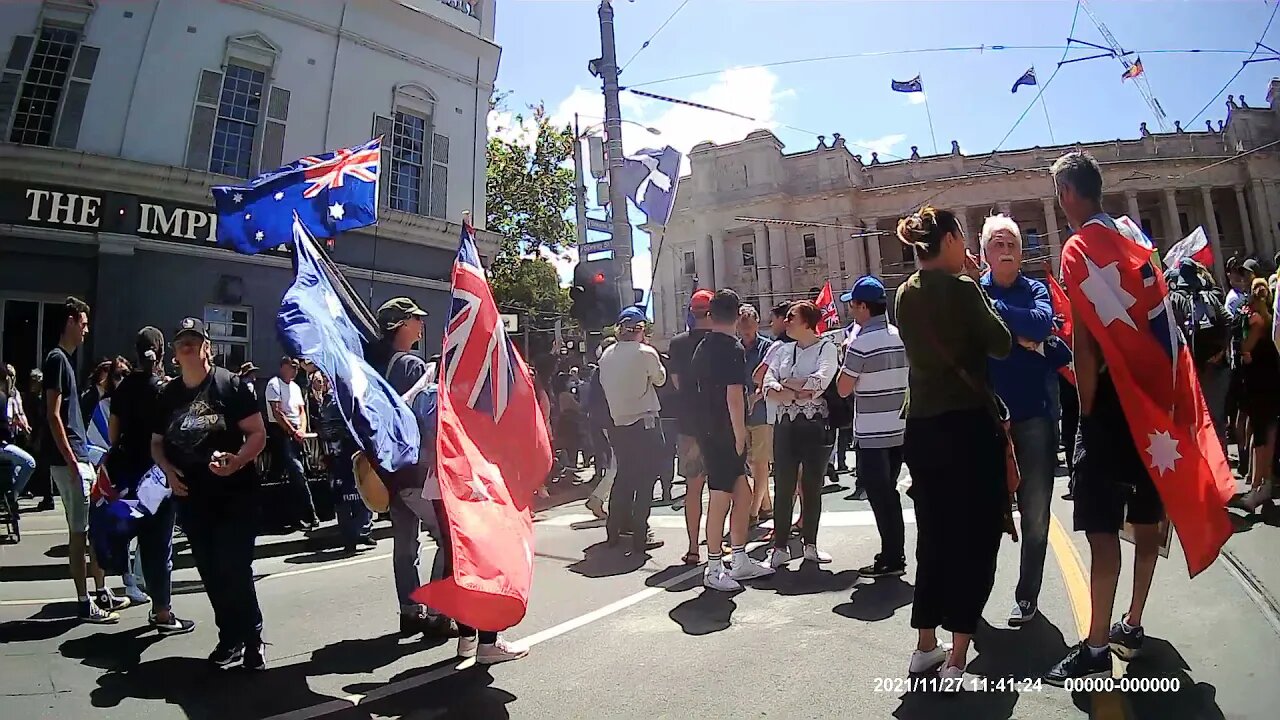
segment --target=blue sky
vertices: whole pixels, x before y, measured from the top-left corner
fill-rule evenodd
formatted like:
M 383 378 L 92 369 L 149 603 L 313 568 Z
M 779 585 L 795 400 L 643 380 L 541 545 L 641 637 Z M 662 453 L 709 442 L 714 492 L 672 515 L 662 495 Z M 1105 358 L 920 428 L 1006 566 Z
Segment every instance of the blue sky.
M 624 70 L 623 86 L 697 73 L 712 73 L 701 77 L 642 86 L 644 90 L 713 105 L 757 119 L 753 122 L 623 94 L 623 116 L 663 131 L 659 138 L 625 125 L 624 142 L 628 149 L 668 143 L 685 152 L 698 141 L 730 142 L 761 126 L 771 129 L 792 152 L 814 146 L 817 134 L 842 133 L 857 154 L 877 149 L 884 160 L 908 155 L 913 144 L 925 155 L 933 150 L 921 97 L 891 92 L 888 81 L 922 76 L 940 152 L 947 152 L 954 138 L 968 155 L 989 152 L 1001 141 L 1034 96 L 1034 87 L 1010 94 L 1011 84 L 1033 64 L 1043 86 L 1062 57 L 1076 4 L 1073 0 L 983 2 L 748 0 L 691 0 Z M 1152 90 L 1169 118 L 1201 131 L 1205 121 L 1225 119 L 1226 94 L 1244 95 L 1252 106 L 1264 105 L 1269 79 L 1280 74 L 1280 62 L 1251 63 L 1193 125 L 1190 120 L 1238 68 L 1245 55 L 1140 52 L 1171 49 L 1252 49 L 1273 11 L 1276 0 L 1226 0 L 1122 2 L 1094 1 L 1090 6 L 1123 47 L 1139 51 Z M 512 110 L 541 101 L 556 119 L 603 115 L 598 81 L 587 72 L 587 61 L 600 55 L 596 2 L 588 0 L 503 0 L 498 6 L 497 39 L 504 49 L 497 82 Z M 1136 137 L 1143 120 L 1156 132 L 1155 119 L 1132 82 L 1121 83 L 1119 62 L 1108 58 L 1064 65 L 1043 95 L 1056 143 Z M 684 0 L 615 1 L 618 54 L 624 63 Z M 769 63 L 822 56 L 972 45 L 1044 45 L 1059 49 L 951 52 L 853 58 L 769 67 Z M 1037 104 L 1002 145 L 1005 149 L 1052 144 L 1045 113 Z M 636 285 L 648 286 L 647 236 L 636 232 Z M 1086 13 L 1080 11 L 1074 38 L 1106 44 Z M 1279 16 L 1264 41 L 1280 49 Z M 490 128 L 510 128 L 510 118 L 494 117 Z M 1088 55 L 1088 49 L 1072 51 L 1070 58 Z

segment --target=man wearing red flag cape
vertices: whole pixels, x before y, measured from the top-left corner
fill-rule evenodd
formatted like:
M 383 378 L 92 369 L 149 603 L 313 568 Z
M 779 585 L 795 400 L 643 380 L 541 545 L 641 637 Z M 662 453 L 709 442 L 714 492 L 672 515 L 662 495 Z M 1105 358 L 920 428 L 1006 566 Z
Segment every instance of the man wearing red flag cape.
M 1102 176 L 1097 162 L 1087 154 L 1074 151 L 1056 160 L 1051 170 L 1059 203 L 1072 227 L 1079 229 L 1062 248 L 1062 271 L 1072 311 L 1076 378 L 1080 402 L 1080 439 L 1074 471 L 1074 528 L 1087 534 L 1092 558 L 1090 576 L 1092 606 L 1089 635 L 1044 677 L 1047 683 L 1062 686 L 1068 679 L 1112 676 L 1111 651 L 1126 660 L 1140 653 L 1145 635 L 1141 623 L 1161 540 L 1159 525 L 1166 512 L 1178 533 L 1192 577 L 1213 563 L 1232 531 L 1225 507 L 1236 486 L 1203 398 L 1191 356 L 1172 315 L 1162 271 L 1154 264 L 1151 242 L 1130 222 L 1119 222 L 1102 212 Z M 1126 520 L 1133 525 L 1135 545 L 1133 592 L 1128 612 L 1109 627 L 1120 571 L 1119 531 Z

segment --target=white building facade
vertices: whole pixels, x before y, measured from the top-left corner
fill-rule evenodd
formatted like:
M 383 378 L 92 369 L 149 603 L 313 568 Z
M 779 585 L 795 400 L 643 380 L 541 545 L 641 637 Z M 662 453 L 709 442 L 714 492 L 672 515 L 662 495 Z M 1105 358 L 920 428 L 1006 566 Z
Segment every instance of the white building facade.
M 339 237 L 331 253 L 359 292 L 374 306 L 393 294 L 408 294 L 434 309 L 432 323 L 437 330 L 447 309 L 449 278 L 463 211 L 470 210 L 480 225 L 485 215 L 486 118 L 501 51 L 493 40 L 495 0 L 347 0 L 338 3 L 297 0 L 50 0 L 0 4 L 0 246 L 0 316 L 5 328 L 0 354 L 21 369 L 45 350 L 44 305 L 74 293 L 95 306 L 95 355 L 125 347 L 139 325 L 170 326 L 184 315 L 203 315 L 225 330 L 224 361 L 275 356 L 274 308 L 290 277 L 288 258 L 272 253 L 246 257 L 213 246 L 210 186 L 252 177 L 297 158 L 384 137 L 379 225 Z M 481 252 L 496 253 L 496 238 L 481 231 Z M 427 348 L 440 345 L 429 332 Z
M 690 153 L 691 174 L 681 179 L 672 215 L 656 260 L 654 291 L 655 337 L 660 343 L 683 330 L 689 297 L 696 288 L 733 288 L 764 312 L 780 300 L 812 298 L 829 281 L 837 295 L 863 274 L 879 275 L 891 289 L 914 269 L 913 258 L 893 233 L 899 218 L 926 203 L 956 211 L 974 249 L 984 217 L 996 213 L 1010 214 L 1022 229 L 1029 273 L 1056 272 L 1067 223 L 1056 203 L 1049 167 L 1058 156 L 1075 149 L 1088 150 L 1099 162 L 1104 172 L 1104 210 L 1136 219 L 1163 250 L 1201 225 L 1214 247 L 1220 277 L 1226 257 L 1251 254 L 1269 264 L 1280 246 L 1280 149 L 1268 145 L 1280 139 L 1280 80 L 1273 80 L 1263 108 L 1229 98 L 1226 120 L 1194 132 L 1149 133 L 1144 122 L 1136 139 L 1006 151 L 984 156 L 964 156 L 954 141 L 950 153 L 921 157 L 914 146 L 909 159 L 887 161 L 852 153 L 838 133 L 830 145 L 821 137 L 816 148 L 788 154 L 773 133 L 758 129 L 737 143 L 700 143 Z

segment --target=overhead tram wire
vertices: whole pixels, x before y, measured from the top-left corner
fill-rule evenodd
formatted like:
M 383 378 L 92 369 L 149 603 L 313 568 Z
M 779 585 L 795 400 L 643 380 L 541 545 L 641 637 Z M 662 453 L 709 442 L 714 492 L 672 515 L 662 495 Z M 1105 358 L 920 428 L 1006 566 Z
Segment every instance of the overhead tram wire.
M 618 72 L 621 74 L 636 58 L 641 52 L 649 47 L 651 43 L 667 26 L 684 8 L 689 2 L 689 0 L 684 0 L 642 44 L 620 68 Z
M 1063 54 L 1047 81 L 1037 88 L 1037 92 L 1035 96 L 1020 115 L 999 143 L 995 146 L 991 152 L 992 157 L 1002 148 L 1005 143 L 1039 100 L 1045 91 L 1057 76 L 1072 47 L 1069 43 L 1063 50 Z M 1072 38 L 1079 18 L 1081 6 L 1078 0 L 1074 11 L 1070 29 L 1067 36 Z
M 1249 56 L 1221 88 L 1215 94 L 1196 114 L 1188 123 L 1188 127 L 1195 123 L 1213 103 L 1217 101 L 1221 96 L 1240 75 L 1257 53 L 1259 47 L 1264 47 L 1263 43 L 1280 7 L 1280 2 L 1276 2 L 1266 25 Z

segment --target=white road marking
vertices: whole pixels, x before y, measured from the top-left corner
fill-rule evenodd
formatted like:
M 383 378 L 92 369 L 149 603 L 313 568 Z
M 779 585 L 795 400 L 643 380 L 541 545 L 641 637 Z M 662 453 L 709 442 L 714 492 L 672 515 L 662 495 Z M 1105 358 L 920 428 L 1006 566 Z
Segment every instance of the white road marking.
M 821 526 L 825 528 L 836 527 L 862 527 L 875 525 L 874 513 L 868 509 L 864 511 L 830 511 L 822 513 Z M 566 514 L 547 518 L 539 522 L 538 526 L 568 527 L 574 524 L 587 522 L 597 519 L 591 514 Z M 650 515 L 649 524 L 654 529 L 675 529 L 684 530 L 686 526 L 683 515 Z M 916 522 L 913 509 L 904 509 L 903 514 L 904 522 L 909 523 Z M 768 521 L 760 524 L 766 528 L 772 527 L 772 522 Z

